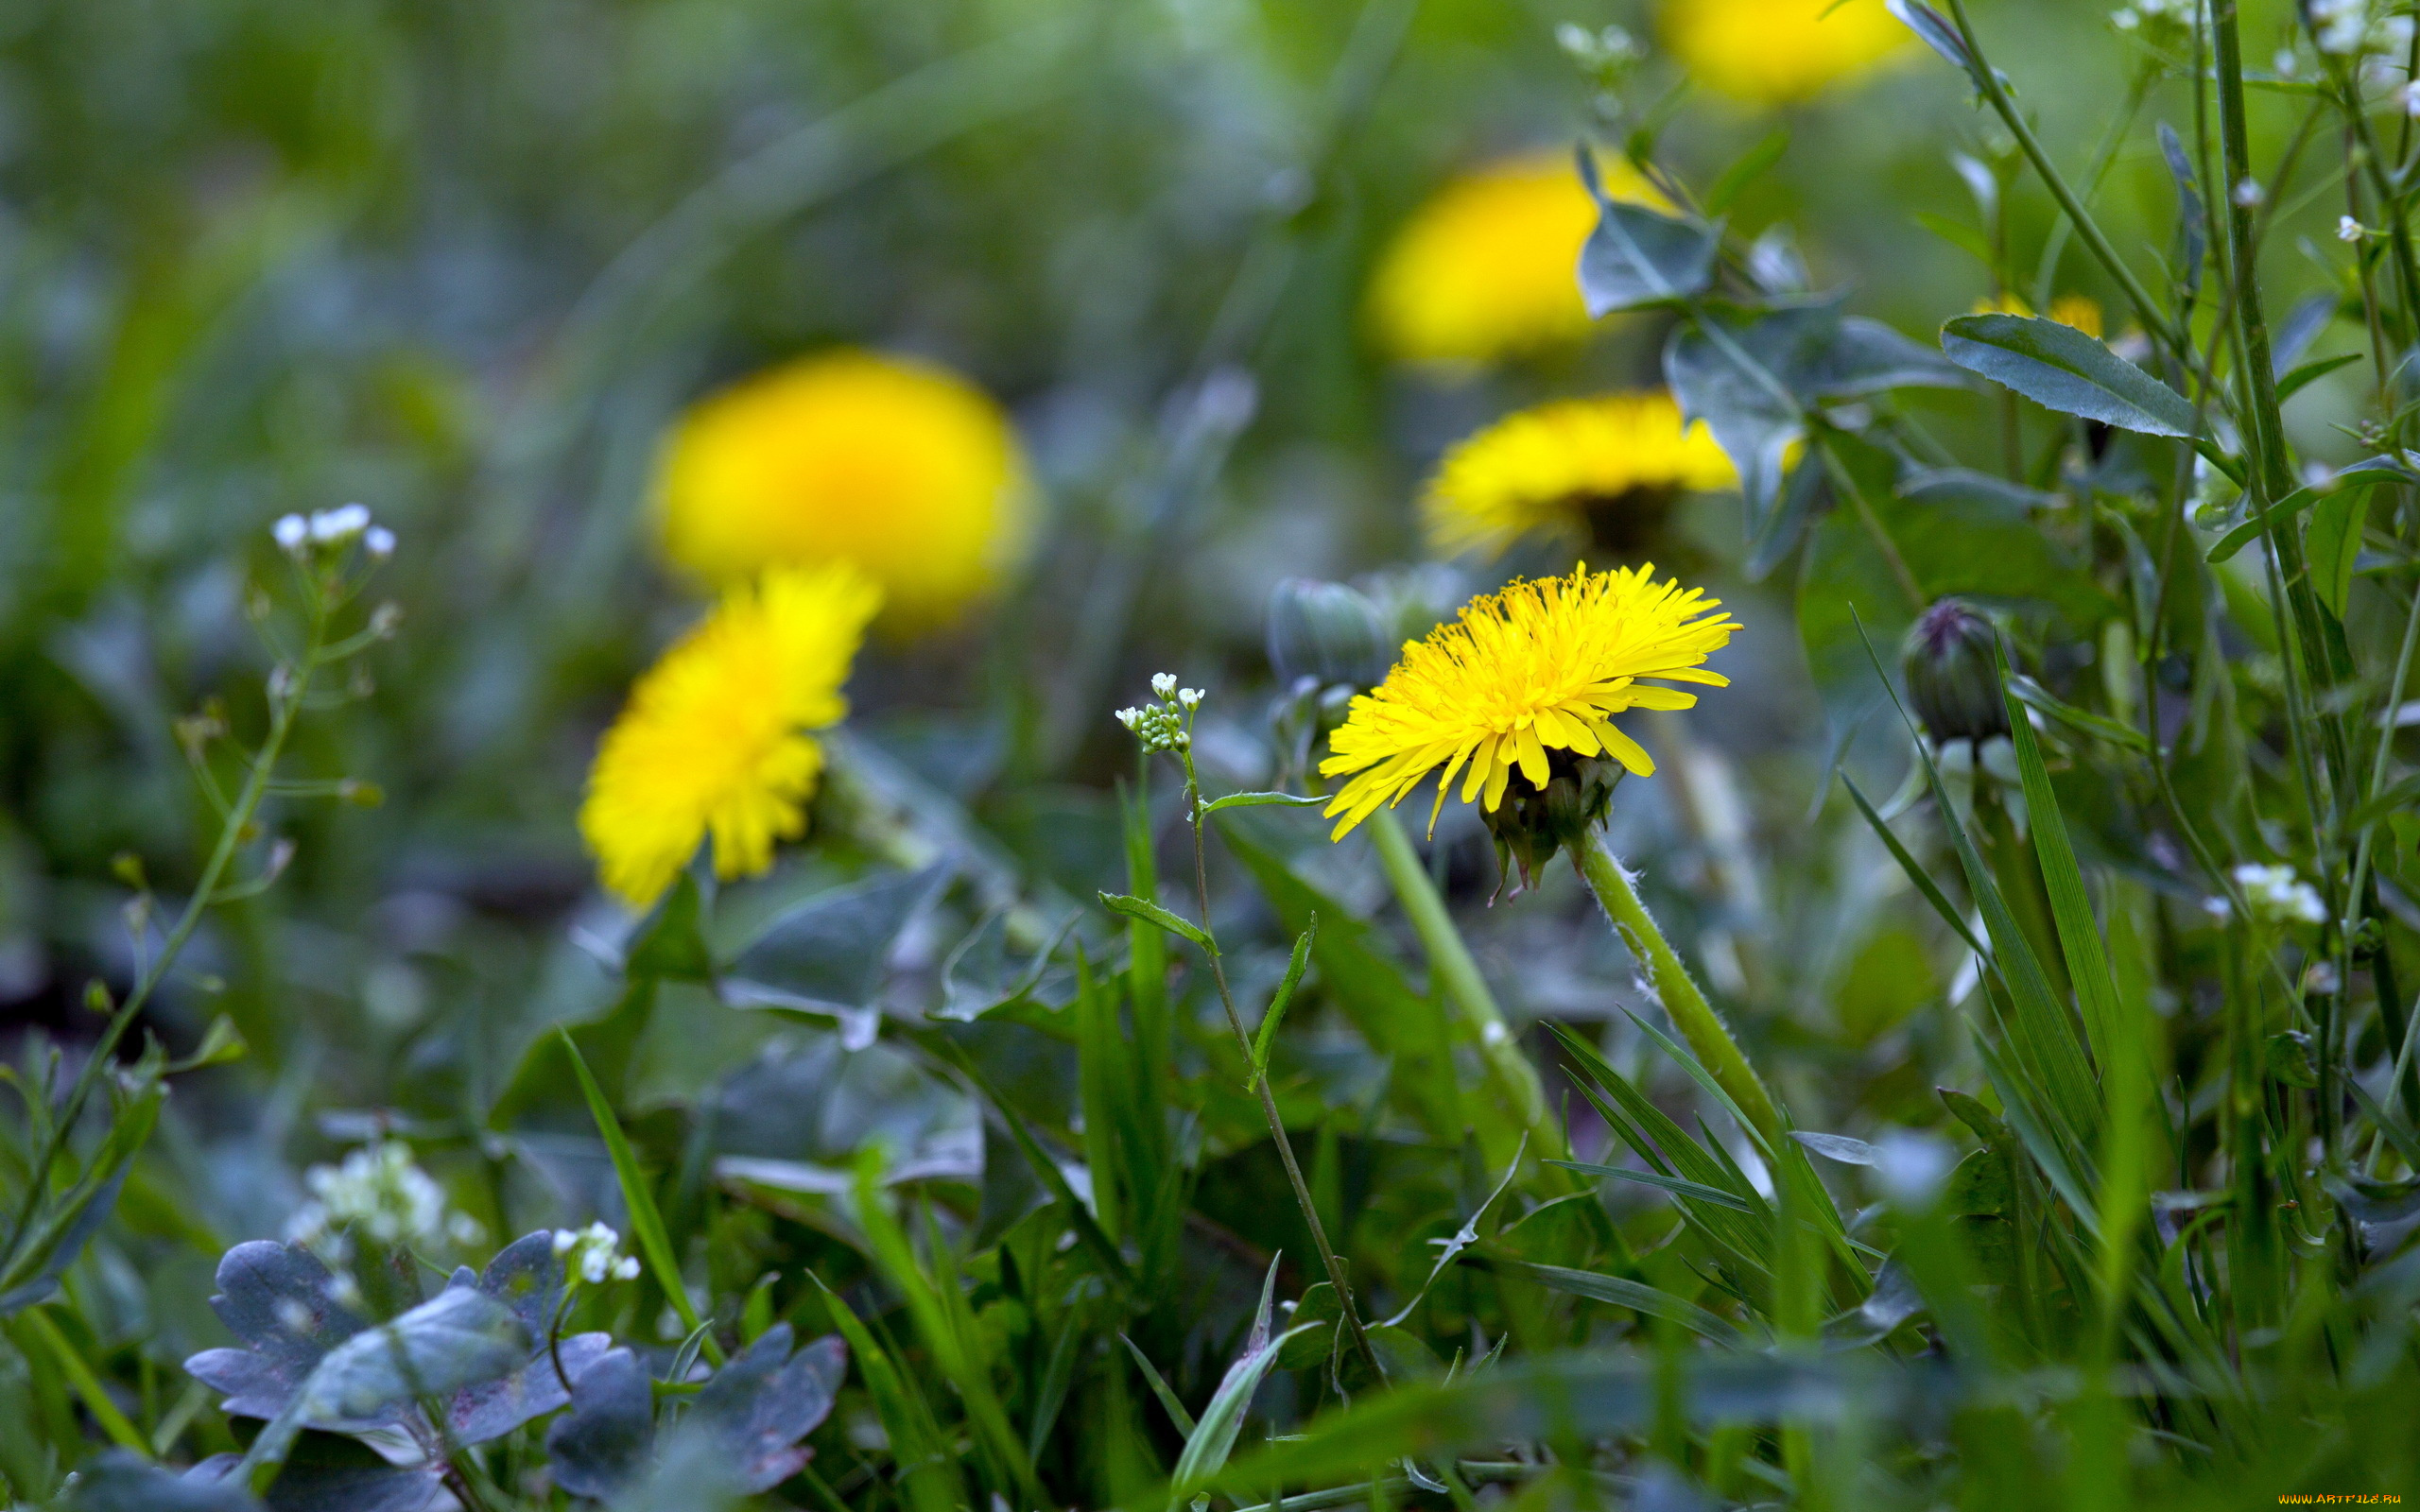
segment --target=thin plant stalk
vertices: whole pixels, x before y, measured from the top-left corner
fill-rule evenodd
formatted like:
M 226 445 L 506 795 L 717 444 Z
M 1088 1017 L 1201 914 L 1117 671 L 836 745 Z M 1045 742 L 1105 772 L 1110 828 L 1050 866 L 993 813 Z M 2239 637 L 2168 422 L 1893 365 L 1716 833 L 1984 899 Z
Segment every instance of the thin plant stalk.
M 281 664 L 270 679 L 270 725 L 262 745 L 252 757 L 244 783 L 225 815 L 217 839 L 180 917 L 123 1003 L 115 1009 L 82 1066 L 60 1115 L 28 1169 L 26 1188 L 0 1254 L 0 1275 L 14 1261 L 50 1184 L 49 1177 L 115 1048 L 173 968 L 218 892 L 219 884 L 251 832 L 253 821 L 313 679 L 331 655 L 326 637 L 334 582 L 306 576 L 310 617 L 303 650 L 292 662 Z
M 1575 866 L 1649 972 L 1650 980 L 1668 1016 L 1710 1074 L 1754 1124 L 1770 1147 L 1777 1147 L 1786 1131 L 1778 1108 L 1722 1021 L 1690 975 L 1637 894 L 1633 879 L 1599 831 L 1574 851 Z
M 1357 1349 L 1382 1379 L 1386 1373 L 1361 1321 L 1341 1261 L 1329 1239 L 1292 1148 L 1267 1076 L 1256 1079 L 1255 1091 L 1296 1201 L 1339 1300 L 1341 1315 Z M 1205 812 L 1189 743 L 1176 750 L 1184 771 L 1186 810 L 1192 840 L 1197 905 L 1205 934 L 1209 931 L 1211 915 L 1206 872 Z M 1206 956 L 1225 1016 L 1248 1062 L 1253 1055 L 1253 1042 L 1236 1005 L 1219 954 L 1214 949 L 1201 953 Z

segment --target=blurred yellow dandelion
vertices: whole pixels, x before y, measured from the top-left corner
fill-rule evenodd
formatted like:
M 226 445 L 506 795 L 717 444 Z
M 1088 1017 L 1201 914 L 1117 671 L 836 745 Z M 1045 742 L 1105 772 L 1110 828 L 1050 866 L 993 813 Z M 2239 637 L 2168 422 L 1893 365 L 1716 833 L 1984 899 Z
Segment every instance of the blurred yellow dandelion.
M 715 585 L 745 580 L 769 567 L 851 561 L 880 585 L 893 621 L 924 626 L 945 618 L 989 588 L 1023 550 L 1028 530 L 1027 472 L 1013 428 L 997 404 L 965 380 L 939 367 L 854 350 L 804 358 L 743 381 L 694 405 L 674 429 L 663 455 L 657 490 L 664 546 L 671 560 Z
M 1520 581 L 1466 604 L 1458 619 L 1404 646 L 1400 662 L 1373 692 L 1355 697 L 1320 769 L 1328 777 L 1351 776 L 1326 807 L 1339 839 L 1383 805 L 1396 804 L 1442 765 L 1431 828 L 1458 772 L 1463 777 L 1461 799 L 1496 810 L 1516 769 L 1532 790 L 1545 791 L 1550 780 L 1550 753 L 1609 758 L 1633 774 L 1651 775 L 1655 765 L 1643 747 L 1610 722 L 1612 715 L 1633 708 L 1681 709 L 1694 705 L 1696 696 L 1640 679 L 1725 686 L 1728 679 L 1701 666 L 1738 628 L 1703 591 L 1653 580 L 1651 565 L 1590 574 L 1583 563 L 1566 577 Z
M 2069 293 L 2055 296 L 2048 312 L 2048 318 L 2075 329 L 2097 339 L 2105 339 L 2103 313 L 2099 303 L 2088 296 Z M 2035 314 L 2029 302 L 2015 293 L 2003 291 L 1997 298 L 1979 299 L 1971 308 L 1973 314 L 2001 313 L 2028 317 Z
M 1699 82 L 1720 94 L 1752 103 L 1783 104 L 1806 99 L 1833 84 L 1857 77 L 1908 43 L 1912 34 L 1888 11 L 1883 0 L 1662 0 L 1659 27 L 1665 43 Z
M 1653 390 L 1563 401 L 1514 413 L 1449 450 L 1423 496 L 1422 513 L 1431 545 L 1444 555 L 1476 549 L 1495 555 L 1527 532 L 1547 529 L 1578 534 L 1593 513 L 1653 512 L 1673 493 L 1737 487 L 1737 471 L 1702 421 L 1684 425 L 1680 407 L 1669 394 Z
M 1464 175 L 1441 189 L 1406 222 L 1379 259 L 1368 295 L 1368 318 L 1375 338 L 1389 354 L 1405 361 L 1485 363 L 1585 338 L 1592 325 L 1576 284 L 1578 258 L 1599 215 L 1567 155 L 1545 154 L 1502 161 Z M 1671 205 L 1627 161 L 1614 157 L 1599 163 L 1604 189 L 1612 198 L 1669 210 Z
M 634 684 L 624 711 L 600 743 L 578 822 L 606 887 L 636 909 L 651 905 L 711 834 L 717 873 L 725 878 L 760 873 L 769 867 L 775 842 L 804 833 L 804 809 L 823 768 L 823 750 L 810 732 L 838 723 L 848 712 L 841 689 L 882 591 L 856 567 L 837 562 L 821 568 L 769 570 L 758 582 L 728 589 L 716 610 L 680 640 Z

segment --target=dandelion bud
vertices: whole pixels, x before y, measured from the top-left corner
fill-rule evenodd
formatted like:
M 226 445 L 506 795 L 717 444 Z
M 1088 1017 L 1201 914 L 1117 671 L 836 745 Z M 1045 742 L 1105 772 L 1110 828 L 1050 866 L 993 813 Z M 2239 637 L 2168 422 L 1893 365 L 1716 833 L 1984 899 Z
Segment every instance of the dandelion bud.
M 1378 607 L 1365 594 L 1347 585 L 1295 577 L 1281 582 L 1272 593 L 1268 614 L 1267 640 L 1269 658 L 1281 682 L 1289 685 L 1307 676 L 1322 686 L 1338 684 L 1367 686 L 1383 675 L 1386 647 Z
M 1941 598 L 1917 620 L 1902 653 L 1902 671 L 1910 702 L 1929 736 L 1937 745 L 1961 740 L 1978 743 L 2009 733 L 2010 727 L 1995 658 L 1996 633 L 1991 623 L 1957 598 Z

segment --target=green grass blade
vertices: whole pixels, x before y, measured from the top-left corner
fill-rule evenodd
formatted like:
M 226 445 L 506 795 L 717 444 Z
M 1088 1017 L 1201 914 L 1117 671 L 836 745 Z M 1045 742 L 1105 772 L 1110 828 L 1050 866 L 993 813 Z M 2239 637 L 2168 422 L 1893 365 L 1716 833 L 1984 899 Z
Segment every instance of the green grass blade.
M 1190 1438 L 1198 1429 L 1196 1421 L 1153 1365 L 1127 1334 L 1121 1332 L 1117 1335 L 1140 1369 L 1146 1381 L 1180 1433 Z
M 2100 925 L 2094 915 L 2060 808 L 2023 700 L 2017 696 L 2004 662 L 1999 665 L 2002 692 L 2027 802 L 2028 820 L 2038 865 L 2048 894 L 2062 951 L 2096 1057 L 2106 1066 L 2113 1023 L 2118 1013 L 2116 986 Z
M 703 1324 L 688 1296 L 668 1235 L 634 1153 L 605 1097 L 567 1029 L 558 1031 L 592 1116 L 606 1145 L 624 1198 L 632 1233 L 648 1264 L 687 1332 L 696 1332 Z M 705 1354 L 718 1366 L 726 1362 L 726 1355 L 710 1332 L 701 1338 Z

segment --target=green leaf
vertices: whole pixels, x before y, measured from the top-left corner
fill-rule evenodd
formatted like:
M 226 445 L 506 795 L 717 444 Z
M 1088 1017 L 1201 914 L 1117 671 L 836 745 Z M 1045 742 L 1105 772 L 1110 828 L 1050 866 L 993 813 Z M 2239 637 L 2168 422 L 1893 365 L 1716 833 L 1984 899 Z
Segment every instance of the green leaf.
M 1622 1167 L 1550 1159 L 1544 1162 L 1593 1177 L 1623 1179 L 1651 1186 L 1742 1212 L 1753 1212 L 1756 1211 L 1751 1204 L 1719 1188 L 1661 1174 Z
M 1186 939 L 1212 955 L 1219 954 L 1216 942 L 1204 930 L 1158 904 L 1129 895 L 1104 892 L 1097 894 L 1101 902 L 1112 911 L 1150 923 L 1167 932 Z
M 2389 458 L 2372 457 L 2353 465 L 2325 481 L 2294 490 L 2271 506 L 2265 514 L 2258 513 L 2227 532 L 2205 555 L 2211 563 L 2224 562 L 2263 533 L 2268 523 L 2283 524 L 2325 498 L 2334 497 L 2350 490 L 2363 490 L 2385 482 L 2415 481 L 2414 475 L 2400 464 Z
M 2305 542 L 2313 593 L 2340 622 L 2344 616 L 2354 568 L 2360 550 L 2368 507 L 2367 489 L 2345 488 L 2323 499 L 2313 507 Z
M 1841 777 L 1861 815 L 1885 844 L 1905 873 L 1937 913 L 1978 957 L 1988 956 L 1988 951 L 1973 934 L 1962 914 L 1951 904 L 1935 881 L 1908 850 L 1844 770 Z
M 888 1437 L 897 1480 L 905 1486 L 915 1512 L 948 1512 L 970 1504 L 955 1456 L 946 1447 L 929 1405 L 843 1298 L 811 1270 L 806 1273 L 822 1295 L 828 1313 L 848 1345 Z
M 632 1233 L 648 1266 L 687 1332 L 695 1332 L 702 1324 L 688 1295 L 677 1259 L 648 1185 L 625 1133 L 567 1029 L 558 1029 L 560 1036 L 601 1139 L 606 1144 L 628 1211 Z M 725 1362 L 725 1354 L 710 1333 L 703 1337 L 703 1349 L 717 1366 Z
M 694 874 L 683 870 L 671 890 L 633 932 L 625 954 L 624 971 L 627 976 L 710 982 L 715 969 L 703 932 L 703 901 Z
M 1198 1491 L 1209 1486 L 1227 1462 L 1257 1386 L 1279 1357 L 1287 1339 L 1319 1325 L 1305 1322 L 1273 1337 L 1270 1333 L 1276 1264 L 1273 1260 L 1265 1280 L 1259 1308 L 1242 1351 L 1230 1366 L 1201 1417 L 1189 1433 L 1171 1477 L 1169 1508 L 1179 1509 Z
M 2077 730 L 2099 737 L 2128 749 L 2147 753 L 2152 748 L 2148 737 L 2133 727 L 2064 702 L 2029 677 L 2012 674 L 2007 680 L 2007 691 L 2014 698 Z
M 1673 1322 L 1728 1349 L 1742 1349 L 1752 1347 L 1749 1337 L 1737 1327 L 1698 1305 L 1647 1284 L 1599 1273 L 1525 1262 L 1490 1254 L 1484 1257 L 1491 1267 L 1527 1279 L 1548 1289 L 1623 1308 Z
M 2053 319 L 1999 313 L 1955 317 L 1942 327 L 1942 349 L 1950 360 L 2053 410 L 2145 434 L 2190 438 L 2197 431 L 2198 419 L 2192 404 L 2152 375 L 2117 356 L 2103 342 Z
M 1267 806 L 1284 806 L 1299 808 L 1316 808 L 1323 806 L 1332 800 L 1323 797 L 1306 797 L 1275 792 L 1261 791 L 1232 794 L 1204 804 L 1202 812 L 1206 816 L 1232 809 Z
M 1143 1374 L 1146 1382 L 1180 1433 L 1189 1437 L 1198 1430 L 1196 1421 L 1154 1366 L 1128 1335 L 1121 1331 L 1117 1335 Z
M 1582 249 L 1579 266 L 1580 286 L 1590 317 L 1594 319 L 1619 310 L 1678 302 L 1710 286 L 1720 230 L 1695 224 L 1606 196 L 1590 153 L 1583 147 L 1577 156 L 1582 180 L 1599 205 L 1599 220 Z
M 1997 260 L 1989 243 L 1979 230 L 1950 217 L 1928 212 L 1915 212 L 1913 217 L 1918 224 L 1959 249 L 1974 257 L 1988 269 Z
M 1251 1074 L 1246 1089 L 1248 1092 L 1256 1091 L 1265 1074 L 1273 1039 L 1288 1005 L 1305 971 L 1317 930 L 1318 915 L 1312 913 L 1306 929 L 1297 937 L 1288 968 L 1260 1023 L 1253 1047 Z
M 1792 135 L 1787 127 L 1777 127 L 1731 163 L 1718 178 L 1705 194 L 1703 203 L 1706 214 L 1718 215 L 1727 210 L 1744 189 L 1774 165 L 1787 153 Z
M 2280 378 L 2277 384 L 2277 399 L 2282 403 L 2312 382 L 2349 364 L 2361 360 L 2363 353 L 2352 352 L 2318 359 L 2296 367 Z

